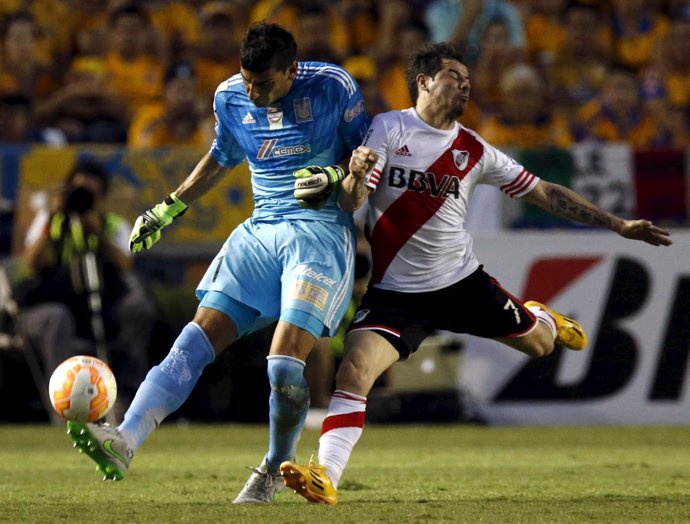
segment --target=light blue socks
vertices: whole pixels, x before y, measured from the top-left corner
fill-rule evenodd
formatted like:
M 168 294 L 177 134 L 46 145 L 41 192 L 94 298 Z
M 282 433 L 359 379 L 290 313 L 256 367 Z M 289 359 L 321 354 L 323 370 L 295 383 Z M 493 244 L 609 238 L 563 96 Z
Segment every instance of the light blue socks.
M 276 355 L 267 357 L 268 363 L 268 376 L 271 387 L 271 393 L 269 401 L 270 413 L 269 449 L 265 459 L 269 471 L 273 473 L 278 472 L 281 462 L 294 459 L 296 445 L 299 438 L 308 412 L 310 395 L 308 385 L 304 376 L 305 363 L 297 358 L 286 356 Z
M 134 451 L 138 448 L 152 431 L 171 413 L 179 408 L 190 395 L 204 368 L 214 360 L 215 354 L 212 346 L 205 333 L 197 323 L 190 322 L 182 330 L 169 353 L 159 365 L 152 368 L 139 388 L 119 428 Z

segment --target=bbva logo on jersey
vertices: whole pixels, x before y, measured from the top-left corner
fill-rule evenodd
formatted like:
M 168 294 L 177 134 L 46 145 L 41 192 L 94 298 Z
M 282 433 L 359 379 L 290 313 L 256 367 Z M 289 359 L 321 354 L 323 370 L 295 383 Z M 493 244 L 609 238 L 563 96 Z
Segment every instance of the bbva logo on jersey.
M 460 176 L 453 174 L 444 174 L 414 170 L 409 170 L 409 172 L 404 168 L 395 166 L 391 166 L 389 170 L 387 179 L 389 186 L 397 188 L 405 188 L 409 191 L 414 191 L 420 193 L 427 193 L 433 197 L 446 198 L 451 195 L 456 199 L 460 197 L 460 184 L 465 175 Z

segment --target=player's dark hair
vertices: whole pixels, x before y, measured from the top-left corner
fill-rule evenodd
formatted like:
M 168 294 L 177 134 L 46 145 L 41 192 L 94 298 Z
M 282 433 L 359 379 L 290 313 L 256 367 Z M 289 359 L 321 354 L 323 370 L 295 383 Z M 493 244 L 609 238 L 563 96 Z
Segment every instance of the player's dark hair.
M 65 180 L 65 185 L 68 186 L 78 174 L 85 175 L 98 181 L 101 187 L 103 196 L 107 194 L 110 186 L 110 179 L 108 173 L 101 163 L 92 159 L 81 159 L 72 167 Z
M 421 46 L 413 53 L 409 57 L 406 70 L 406 77 L 409 93 L 414 105 L 416 104 L 418 96 L 418 91 L 416 79 L 420 73 L 433 78 L 443 67 L 442 60 L 447 59 L 456 60 L 463 63 L 462 54 L 453 44 L 442 42 L 440 43 L 426 43 Z
M 297 44 L 292 34 L 277 24 L 264 22 L 260 22 L 251 26 L 246 33 L 240 48 L 240 61 L 242 68 L 255 73 L 261 73 L 270 69 L 284 71 L 289 68 L 296 59 L 297 49 Z

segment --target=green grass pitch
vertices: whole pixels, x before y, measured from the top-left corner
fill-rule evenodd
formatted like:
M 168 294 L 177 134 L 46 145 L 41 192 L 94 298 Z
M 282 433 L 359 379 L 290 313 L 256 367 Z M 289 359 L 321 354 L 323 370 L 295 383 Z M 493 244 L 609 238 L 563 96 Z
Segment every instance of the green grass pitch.
M 310 504 L 293 493 L 284 490 L 276 504 L 257 506 L 234 505 L 230 503 L 248 477 L 248 467 L 257 464 L 265 450 L 268 430 L 264 425 L 198 425 L 182 426 L 170 423 L 159 428 L 137 453 L 126 479 L 118 483 L 101 481 L 91 460 L 76 453 L 63 429 L 46 425 L 0 426 L 0 522 L 42 523 L 71 522 L 127 523 L 134 522 L 358 523 L 456 522 L 517 523 L 649 522 L 653 523 L 690 522 L 690 427 L 565 427 L 551 428 L 521 427 L 490 428 L 466 425 L 369 425 L 359 443 L 341 485 L 337 507 Z M 299 443 L 298 460 L 307 461 L 319 434 L 307 429 Z

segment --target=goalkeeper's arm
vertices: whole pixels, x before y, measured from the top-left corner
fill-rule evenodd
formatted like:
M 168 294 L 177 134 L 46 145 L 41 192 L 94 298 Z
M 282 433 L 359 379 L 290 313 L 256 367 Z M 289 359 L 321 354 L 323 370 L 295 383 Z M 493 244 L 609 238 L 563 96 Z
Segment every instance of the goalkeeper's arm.
M 227 169 L 219 164 L 207 153 L 199 162 L 191 173 L 180 186 L 163 201 L 139 216 L 135 222 L 130 238 L 129 246 L 131 251 L 135 253 L 151 248 L 161 237 L 161 230 L 186 211 L 187 205 L 201 196 L 214 186 Z

